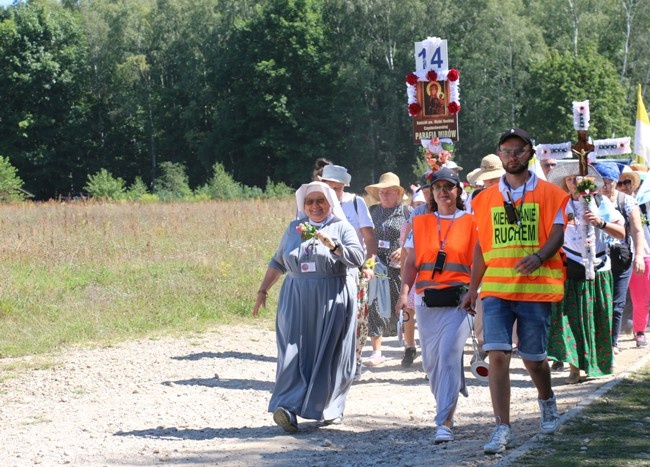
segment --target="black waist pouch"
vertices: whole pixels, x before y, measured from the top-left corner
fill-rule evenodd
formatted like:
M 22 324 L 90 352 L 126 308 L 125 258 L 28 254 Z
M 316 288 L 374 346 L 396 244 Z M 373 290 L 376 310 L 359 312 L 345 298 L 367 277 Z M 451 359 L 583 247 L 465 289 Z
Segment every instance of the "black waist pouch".
M 440 289 L 425 289 L 423 299 L 424 302 L 427 307 L 454 307 L 458 306 L 463 296 L 467 290 L 466 286 L 462 285 L 460 286 L 456 286 Z
M 577 281 L 586 281 L 586 275 L 585 268 L 583 264 L 575 261 L 567 257 L 566 270 L 567 278 Z M 603 261 L 594 269 L 597 271 L 605 265 L 605 261 Z

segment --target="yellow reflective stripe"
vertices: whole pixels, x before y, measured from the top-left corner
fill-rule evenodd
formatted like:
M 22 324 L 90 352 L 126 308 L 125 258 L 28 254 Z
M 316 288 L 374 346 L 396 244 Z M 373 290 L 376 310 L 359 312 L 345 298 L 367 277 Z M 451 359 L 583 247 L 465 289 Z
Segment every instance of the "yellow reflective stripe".
M 521 258 L 522 254 L 520 248 L 500 248 L 498 249 L 492 249 L 488 251 L 483 253 L 484 259 L 486 262 L 492 259 L 509 258 Z
M 486 282 L 485 278 L 481 285 L 481 293 L 488 292 L 511 293 L 551 294 L 564 294 L 564 283 L 556 284 L 536 284 L 514 283 L 510 282 L 508 283 Z
M 484 276 L 484 281 L 486 276 L 508 278 L 521 277 L 521 274 L 517 273 L 513 268 L 507 268 L 489 267 Z M 543 266 L 532 273 L 536 276 L 536 278 L 546 277 L 550 279 L 563 279 L 563 270 L 556 268 L 550 268 Z M 537 274 L 539 270 L 539 276 Z
M 458 263 L 446 262 L 443 271 L 459 272 L 462 273 L 470 274 L 470 267 L 462 263 Z M 433 271 L 435 264 L 430 262 L 420 264 L 417 270 L 422 271 Z

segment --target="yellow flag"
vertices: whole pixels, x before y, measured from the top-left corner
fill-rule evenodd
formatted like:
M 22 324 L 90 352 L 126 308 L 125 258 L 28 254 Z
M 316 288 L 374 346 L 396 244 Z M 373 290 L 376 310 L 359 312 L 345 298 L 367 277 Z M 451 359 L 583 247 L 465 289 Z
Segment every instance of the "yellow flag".
M 638 86 L 638 95 L 637 114 L 635 130 L 634 145 L 634 153 L 642 163 L 648 164 L 650 160 L 650 122 L 642 97 L 642 88 L 640 84 Z

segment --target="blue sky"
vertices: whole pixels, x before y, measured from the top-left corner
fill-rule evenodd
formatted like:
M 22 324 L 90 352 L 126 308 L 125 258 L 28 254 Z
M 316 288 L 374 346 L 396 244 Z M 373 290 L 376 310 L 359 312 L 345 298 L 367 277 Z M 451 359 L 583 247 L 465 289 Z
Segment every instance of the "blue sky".
M 13 2 L 13 0 L 0 0 L 0 6 L 7 6 L 12 4 Z

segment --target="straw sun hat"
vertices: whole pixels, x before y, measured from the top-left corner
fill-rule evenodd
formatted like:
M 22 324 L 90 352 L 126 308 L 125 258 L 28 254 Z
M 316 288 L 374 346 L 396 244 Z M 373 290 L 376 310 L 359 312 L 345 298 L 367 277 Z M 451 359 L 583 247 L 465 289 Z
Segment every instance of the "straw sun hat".
M 480 168 L 474 172 L 474 171 L 467 176 L 468 181 L 471 185 L 475 185 L 477 181 L 482 181 L 499 178 L 506 173 L 500 158 L 494 154 L 489 154 L 481 160 Z
M 391 172 L 388 172 L 381 175 L 378 183 L 366 186 L 365 189 L 367 193 L 375 199 L 379 201 L 379 190 L 382 189 L 394 187 L 399 189 L 400 193 L 400 197 L 404 197 L 405 191 L 401 186 L 399 177 L 395 174 Z
M 565 190 L 568 188 L 565 185 L 564 180 L 566 177 L 579 175 L 579 165 L 578 161 L 573 161 L 560 164 L 549 172 L 547 176 L 547 180 Z M 599 190 L 602 187 L 604 183 L 602 176 L 598 172 L 592 165 L 588 165 L 588 170 L 587 177 L 594 177 L 594 183 Z
M 629 166 L 625 165 L 622 168 L 618 181 L 621 181 L 629 178 L 632 182 L 632 190 L 635 191 L 639 186 L 641 182 L 641 178 L 640 174 L 633 170 Z

